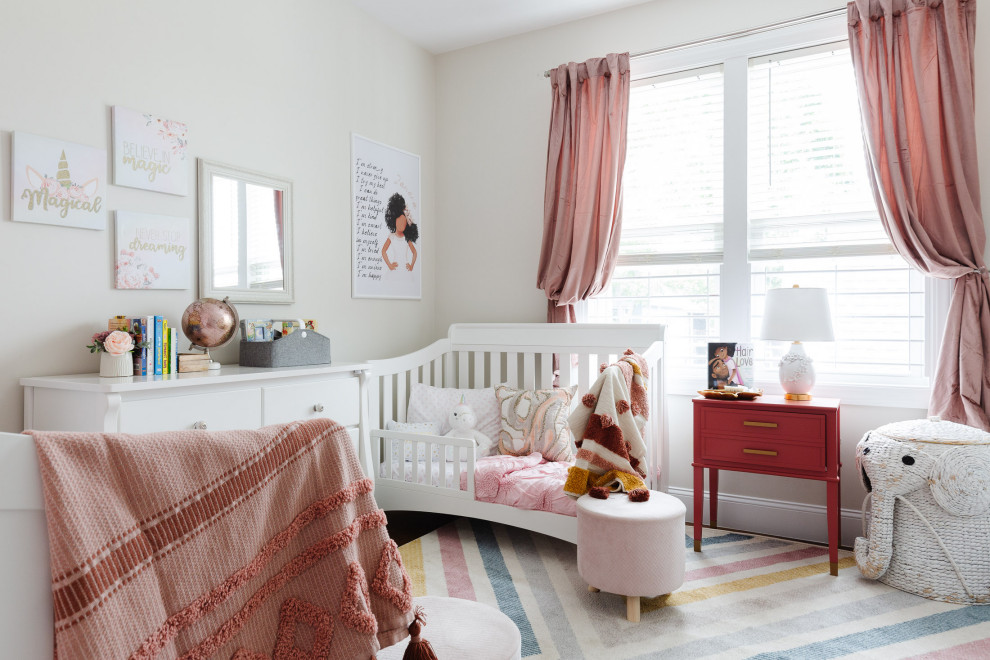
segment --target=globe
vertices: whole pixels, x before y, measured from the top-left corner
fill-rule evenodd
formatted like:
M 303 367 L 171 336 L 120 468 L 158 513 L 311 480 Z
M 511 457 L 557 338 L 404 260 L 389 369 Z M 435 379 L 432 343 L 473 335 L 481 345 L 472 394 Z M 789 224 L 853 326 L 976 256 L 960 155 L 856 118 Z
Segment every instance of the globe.
M 213 298 L 203 298 L 194 302 L 187 307 L 182 316 L 181 327 L 184 334 L 193 345 L 206 349 L 221 347 L 233 340 L 237 332 L 239 321 L 239 317 L 235 308 L 227 302 L 228 298 L 221 300 Z

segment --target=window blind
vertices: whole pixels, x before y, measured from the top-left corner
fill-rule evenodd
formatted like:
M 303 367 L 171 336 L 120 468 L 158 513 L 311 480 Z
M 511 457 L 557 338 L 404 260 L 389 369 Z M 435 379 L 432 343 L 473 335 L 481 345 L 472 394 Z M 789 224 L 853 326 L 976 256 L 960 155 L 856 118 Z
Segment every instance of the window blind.
M 723 213 L 723 77 L 721 65 L 638 81 L 631 94 L 627 155 L 623 178 L 623 222 L 619 264 L 719 263 L 722 259 L 723 245 L 722 217 Z
M 867 176 L 862 141 L 855 84 L 848 45 L 839 43 L 749 59 L 748 123 L 749 169 L 748 194 L 750 260 L 893 254 L 893 249 L 883 230 Z

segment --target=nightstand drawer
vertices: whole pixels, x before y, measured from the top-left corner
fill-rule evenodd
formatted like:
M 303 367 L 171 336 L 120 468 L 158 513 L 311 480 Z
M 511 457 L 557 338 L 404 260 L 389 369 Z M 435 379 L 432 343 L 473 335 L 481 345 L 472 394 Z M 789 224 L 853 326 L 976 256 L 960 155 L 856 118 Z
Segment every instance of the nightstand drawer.
M 702 459 L 706 462 L 725 462 L 745 465 L 766 469 L 792 470 L 806 472 L 826 472 L 826 443 L 820 438 L 815 438 L 818 442 L 808 443 L 775 442 L 757 439 L 733 438 L 705 435 L 702 441 Z
M 783 439 L 823 444 L 826 428 L 826 419 L 824 415 L 767 411 L 748 409 L 703 408 L 701 412 L 702 416 L 702 432 L 706 434 L 715 433 L 722 435 L 744 436 L 769 440 Z

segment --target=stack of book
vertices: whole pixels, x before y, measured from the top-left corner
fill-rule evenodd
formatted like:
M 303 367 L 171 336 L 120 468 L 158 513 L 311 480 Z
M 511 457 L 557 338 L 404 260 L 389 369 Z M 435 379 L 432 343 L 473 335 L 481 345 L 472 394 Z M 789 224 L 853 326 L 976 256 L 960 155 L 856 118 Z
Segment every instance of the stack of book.
M 211 361 L 209 355 L 205 353 L 183 353 L 178 355 L 178 373 L 183 373 L 203 371 L 208 370 Z
M 136 336 L 136 343 L 146 342 L 146 347 L 133 349 L 134 369 L 134 376 L 166 375 L 178 372 L 178 329 L 170 326 L 167 319 L 159 315 L 152 315 L 140 317 L 130 317 L 119 315 L 108 320 L 108 330 L 120 330 L 129 332 Z

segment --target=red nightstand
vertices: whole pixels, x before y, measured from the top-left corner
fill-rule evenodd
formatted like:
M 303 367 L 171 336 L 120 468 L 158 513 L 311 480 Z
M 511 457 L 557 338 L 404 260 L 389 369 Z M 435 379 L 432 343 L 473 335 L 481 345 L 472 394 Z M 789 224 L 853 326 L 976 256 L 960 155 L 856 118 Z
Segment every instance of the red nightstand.
M 829 554 L 831 574 L 838 575 L 838 545 L 840 537 L 839 448 L 839 400 L 818 398 L 807 401 L 789 401 L 780 396 L 764 396 L 754 401 L 694 399 L 694 551 L 701 552 L 705 468 L 709 468 L 710 514 L 710 528 L 717 528 L 718 470 L 728 470 L 826 481 Z

